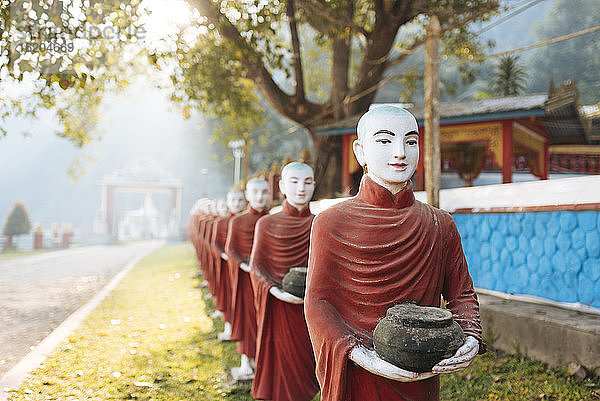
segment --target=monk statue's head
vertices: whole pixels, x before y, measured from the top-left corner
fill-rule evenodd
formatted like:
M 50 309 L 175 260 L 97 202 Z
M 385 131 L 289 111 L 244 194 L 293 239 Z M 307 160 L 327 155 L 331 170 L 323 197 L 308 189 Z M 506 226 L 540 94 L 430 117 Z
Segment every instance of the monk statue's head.
M 281 191 L 286 197 L 288 203 L 300 210 L 310 201 L 314 192 L 315 184 L 313 169 L 309 165 L 298 162 L 293 162 L 286 165 L 281 172 L 281 179 L 279 182 L 279 186 Z
M 203 215 L 208 215 L 209 213 L 209 206 L 210 200 L 208 199 L 204 199 L 204 201 L 201 206 L 201 211 Z
M 226 202 L 228 208 L 231 213 L 238 213 L 245 208 L 245 200 L 243 191 L 239 190 L 230 190 L 227 194 L 227 198 Z
M 358 139 L 353 142 L 353 150 L 360 165 L 364 168 L 371 179 L 394 193 L 402 189 L 415 172 L 419 158 L 418 129 L 417 121 L 411 113 L 399 107 L 390 105 L 375 106 L 360 118 L 357 127 Z
M 209 207 L 209 214 L 213 216 L 217 216 L 218 215 L 217 202 L 216 200 L 210 200 Z
M 269 199 L 269 190 L 267 181 L 263 179 L 256 178 L 249 180 L 246 185 L 246 189 L 245 194 L 249 204 L 252 208 L 256 210 L 261 211 L 265 209 L 268 203 Z
M 226 201 L 223 199 L 219 199 L 216 204 L 217 212 L 217 214 L 222 217 L 228 216 L 227 215 L 229 210 Z

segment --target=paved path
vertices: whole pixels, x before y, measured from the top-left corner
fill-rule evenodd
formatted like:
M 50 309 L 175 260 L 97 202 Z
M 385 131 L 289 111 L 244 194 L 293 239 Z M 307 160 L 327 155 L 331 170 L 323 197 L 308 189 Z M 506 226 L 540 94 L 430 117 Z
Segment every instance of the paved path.
M 71 314 L 87 301 L 133 259 L 154 249 L 159 245 L 160 241 L 143 241 L 121 245 L 84 247 L 0 260 L 0 377 L 12 367 Z

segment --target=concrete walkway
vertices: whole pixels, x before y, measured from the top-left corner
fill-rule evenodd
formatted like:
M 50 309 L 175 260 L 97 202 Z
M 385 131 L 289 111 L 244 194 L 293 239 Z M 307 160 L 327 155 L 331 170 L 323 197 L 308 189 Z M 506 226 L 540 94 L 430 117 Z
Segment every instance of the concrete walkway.
M 21 383 L 28 372 L 38 366 L 45 358 L 87 315 L 110 291 L 136 262 L 151 252 L 163 245 L 164 241 L 146 241 L 114 246 L 95 246 L 22 257 L 13 258 L 0 261 L 1 282 L 0 309 L 0 342 L 5 346 L 0 349 L 0 375 L 4 374 L 0 380 L 0 401 L 4 394 L 4 387 L 13 388 Z

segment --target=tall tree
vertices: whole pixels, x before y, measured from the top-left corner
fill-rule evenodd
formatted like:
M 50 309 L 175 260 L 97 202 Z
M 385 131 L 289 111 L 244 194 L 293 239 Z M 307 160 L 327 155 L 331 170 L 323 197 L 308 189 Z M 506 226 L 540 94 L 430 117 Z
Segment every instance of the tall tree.
M 317 189 L 318 194 L 331 194 L 340 189 L 342 147 L 340 136 L 321 137 L 314 134 L 316 128 L 366 111 L 391 72 L 403 63 L 414 50 L 424 43 L 424 26 L 430 14 L 436 14 L 441 22 L 446 55 L 468 58 L 476 57 L 481 50 L 477 40 L 468 28 L 468 22 L 485 20 L 499 8 L 497 0 L 442 0 L 434 1 L 388 0 L 277 0 L 269 1 L 187 0 L 199 11 L 199 26 L 195 42 L 180 40 L 177 55 L 180 68 L 173 77 L 182 100 L 192 102 L 203 110 L 211 110 L 218 115 L 226 115 L 239 110 L 251 110 L 257 106 L 252 99 L 256 90 L 277 112 L 308 130 L 311 134 L 314 146 Z M 306 60 L 308 46 L 302 40 L 309 36 L 325 55 L 320 63 Z M 328 93 L 324 98 L 308 91 L 315 87 L 312 77 L 323 74 L 324 67 L 328 69 L 327 80 L 318 87 Z M 412 32 L 401 39 L 398 34 L 404 28 Z
M 12 237 L 25 234 L 28 234 L 31 229 L 31 224 L 27 210 L 25 206 L 22 202 L 18 201 L 13 204 L 13 205 L 9 211 L 3 228 L 3 235 L 8 238 L 7 247 L 12 247 Z
M 514 96 L 523 93 L 526 87 L 528 74 L 523 66 L 519 64 L 519 55 L 507 55 L 500 58 L 496 67 L 496 69 L 491 75 L 491 88 L 493 93 L 499 96 Z

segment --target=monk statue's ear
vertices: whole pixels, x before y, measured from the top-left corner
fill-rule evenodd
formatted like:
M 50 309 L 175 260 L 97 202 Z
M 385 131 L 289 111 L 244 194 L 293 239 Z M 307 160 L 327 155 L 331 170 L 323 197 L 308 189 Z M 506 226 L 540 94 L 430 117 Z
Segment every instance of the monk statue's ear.
M 366 162 L 364 154 L 364 149 L 362 143 L 358 139 L 353 142 L 353 150 L 356 158 L 359 164 L 364 167 L 366 164 Z
M 279 187 L 280 193 L 284 194 L 286 193 L 285 190 L 285 184 L 283 180 L 279 180 Z

